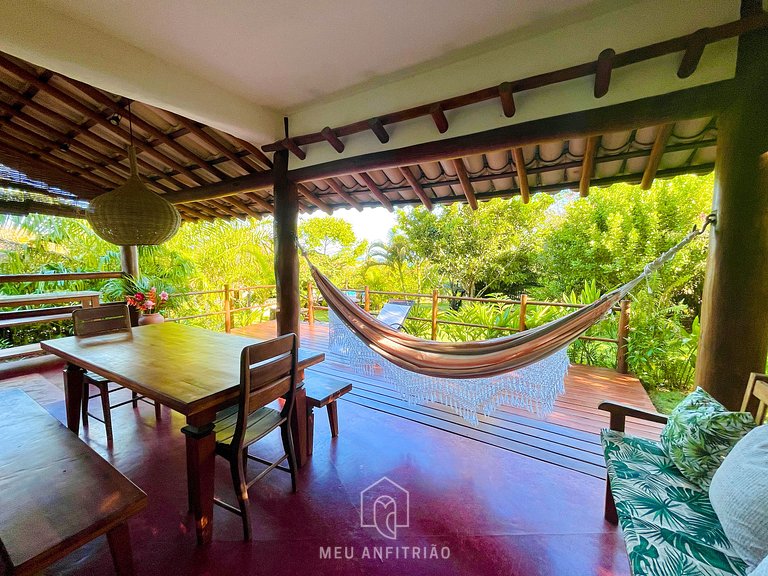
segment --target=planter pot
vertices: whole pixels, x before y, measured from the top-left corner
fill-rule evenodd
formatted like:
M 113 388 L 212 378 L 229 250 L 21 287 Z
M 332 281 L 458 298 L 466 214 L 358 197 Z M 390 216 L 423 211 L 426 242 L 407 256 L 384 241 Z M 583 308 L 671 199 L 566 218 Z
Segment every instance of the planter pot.
M 164 317 L 159 313 L 153 313 L 151 314 L 144 314 L 140 315 L 138 322 L 140 326 L 144 325 L 153 324 L 164 323 Z

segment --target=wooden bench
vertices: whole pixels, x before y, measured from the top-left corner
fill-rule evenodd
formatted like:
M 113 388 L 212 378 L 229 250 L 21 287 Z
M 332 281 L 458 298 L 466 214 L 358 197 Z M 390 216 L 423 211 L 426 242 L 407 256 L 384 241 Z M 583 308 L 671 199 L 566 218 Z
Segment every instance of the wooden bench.
M 0 328 L 8 329 L 28 325 L 51 322 L 71 320 L 73 311 L 79 308 L 79 306 L 68 306 L 66 307 L 58 307 L 26 310 L 4 311 L 0 313 Z
M 323 375 L 314 373 L 305 375 L 304 384 L 307 397 L 308 444 L 310 455 L 312 451 L 314 424 L 314 408 L 326 407 L 331 431 L 332 437 L 338 437 L 338 416 L 336 400 L 348 392 L 352 390 L 352 384 Z
M 3 470 L 0 480 L 0 574 L 24 575 L 37 573 L 91 540 L 106 534 L 116 571 L 120 575 L 134 574 L 128 520 L 147 505 L 147 495 L 126 478 L 18 388 L 0 391 L 0 439 L 0 460 Z

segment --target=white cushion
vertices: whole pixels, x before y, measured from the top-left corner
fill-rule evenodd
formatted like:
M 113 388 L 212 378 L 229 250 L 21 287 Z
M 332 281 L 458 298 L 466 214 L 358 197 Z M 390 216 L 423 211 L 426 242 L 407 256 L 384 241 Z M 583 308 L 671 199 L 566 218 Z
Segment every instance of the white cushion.
M 750 573 L 750 576 L 768 576 L 768 556 L 760 563 L 755 570 Z
M 751 431 L 736 444 L 716 472 L 712 481 L 709 492 L 710 501 L 735 552 L 743 559 L 750 569 L 755 569 L 768 554 L 768 425 L 762 425 Z

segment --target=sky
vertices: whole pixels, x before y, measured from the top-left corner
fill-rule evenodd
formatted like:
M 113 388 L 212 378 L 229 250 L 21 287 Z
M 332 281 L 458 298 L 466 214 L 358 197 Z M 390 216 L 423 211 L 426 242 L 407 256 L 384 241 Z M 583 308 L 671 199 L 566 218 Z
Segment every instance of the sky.
M 383 206 L 376 208 L 364 208 L 362 212 L 356 210 L 351 208 L 334 210 L 333 216 L 344 220 L 350 223 L 357 238 L 368 240 L 369 242 L 382 241 L 387 241 L 389 232 L 396 223 L 396 212 L 389 213 Z M 327 215 L 317 210 L 314 214 L 307 216 L 303 216 L 302 220 L 318 217 L 324 217 Z

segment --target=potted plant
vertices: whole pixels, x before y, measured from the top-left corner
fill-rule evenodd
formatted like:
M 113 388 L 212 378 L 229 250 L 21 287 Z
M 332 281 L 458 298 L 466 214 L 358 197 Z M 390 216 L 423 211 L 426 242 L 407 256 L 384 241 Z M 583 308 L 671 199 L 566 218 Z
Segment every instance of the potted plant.
M 158 293 L 156 287 L 151 287 L 147 292 L 137 291 L 132 295 L 126 296 L 126 301 L 128 305 L 137 309 L 140 313 L 138 321 L 138 325 L 154 324 L 164 322 L 164 318 L 160 312 L 168 302 L 169 294 L 165 291 Z

